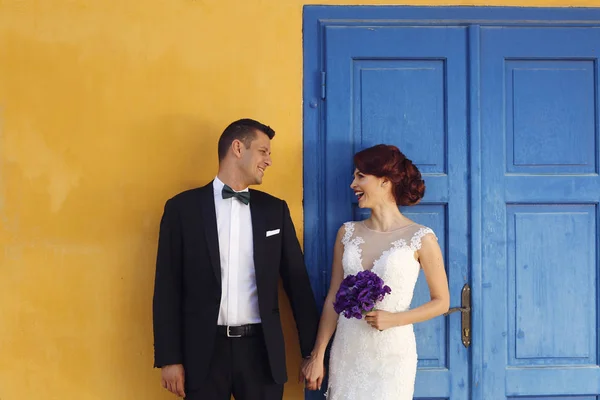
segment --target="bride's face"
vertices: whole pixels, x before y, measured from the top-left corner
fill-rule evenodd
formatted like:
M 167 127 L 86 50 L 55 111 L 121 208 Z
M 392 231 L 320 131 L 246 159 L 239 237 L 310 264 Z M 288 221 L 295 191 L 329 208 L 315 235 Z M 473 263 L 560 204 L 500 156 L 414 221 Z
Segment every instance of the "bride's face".
M 372 208 L 376 205 L 384 201 L 389 197 L 389 185 L 384 178 L 380 178 L 373 175 L 364 174 L 357 169 L 355 169 L 353 182 L 350 186 L 357 197 L 358 201 L 358 206 L 361 208 Z

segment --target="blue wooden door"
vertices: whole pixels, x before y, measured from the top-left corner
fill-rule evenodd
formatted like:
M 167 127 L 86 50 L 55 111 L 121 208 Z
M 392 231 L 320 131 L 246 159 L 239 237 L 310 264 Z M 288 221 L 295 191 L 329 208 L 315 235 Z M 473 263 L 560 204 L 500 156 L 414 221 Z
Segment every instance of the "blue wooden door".
M 598 366 L 599 327 L 598 260 L 598 202 L 600 198 L 598 115 L 598 63 L 600 32 L 599 28 L 553 27 L 519 28 L 490 27 L 481 29 L 481 69 L 482 241 L 482 300 L 481 304 L 483 355 L 481 374 L 482 399 L 502 399 L 509 398 L 598 400 L 600 393 L 600 370 Z
M 461 344 L 461 317 L 457 314 L 416 325 L 419 359 L 415 398 L 422 399 L 525 400 L 600 400 L 600 210 L 600 67 L 600 14 L 599 10 L 375 7 L 316 7 L 306 14 L 305 43 L 315 44 L 315 56 L 305 58 L 305 244 L 311 277 L 317 295 L 325 295 L 335 232 L 343 221 L 364 219 L 368 214 L 357 208 L 350 188 L 353 154 L 360 149 L 379 143 L 397 144 L 422 170 L 428 189 L 421 205 L 402 209 L 408 216 L 435 229 L 439 237 L 449 277 L 452 306 L 459 306 L 461 287 L 468 282 L 472 288 L 472 345 L 467 349 Z M 427 301 L 427 286 L 421 277 L 412 306 Z
M 425 197 L 420 205 L 401 210 L 409 217 L 434 229 L 444 253 L 452 292 L 459 298 L 461 288 L 469 281 L 467 231 L 468 221 L 467 208 L 466 73 L 466 29 L 462 27 L 443 28 L 421 27 L 328 27 L 325 33 L 326 132 L 325 193 L 326 242 L 330 244 L 326 263 L 331 266 L 331 249 L 338 229 L 344 221 L 364 219 L 368 214 L 357 207 L 355 197 L 349 187 L 353 170 L 352 157 L 354 153 L 366 147 L 381 143 L 396 144 L 422 170 L 427 187 Z M 421 399 L 468 400 L 468 351 L 461 342 L 459 314 L 448 317 L 441 317 L 415 326 L 418 345 L 419 365 L 415 396 Z M 422 276 L 418 281 L 413 307 L 429 300 L 429 294 L 425 280 Z

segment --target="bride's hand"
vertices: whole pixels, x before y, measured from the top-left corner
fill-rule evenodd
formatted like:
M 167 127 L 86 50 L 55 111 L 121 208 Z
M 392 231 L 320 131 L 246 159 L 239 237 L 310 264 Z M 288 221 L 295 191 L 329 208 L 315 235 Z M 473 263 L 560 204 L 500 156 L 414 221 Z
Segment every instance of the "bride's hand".
M 393 313 L 380 310 L 372 311 L 366 314 L 365 318 L 366 322 L 374 328 L 382 331 L 389 328 L 404 325 L 406 325 L 400 321 L 400 313 Z
M 305 387 L 310 390 L 319 390 L 325 375 L 324 363 L 322 359 L 312 356 L 305 360 L 302 365 L 301 373 L 304 377 Z

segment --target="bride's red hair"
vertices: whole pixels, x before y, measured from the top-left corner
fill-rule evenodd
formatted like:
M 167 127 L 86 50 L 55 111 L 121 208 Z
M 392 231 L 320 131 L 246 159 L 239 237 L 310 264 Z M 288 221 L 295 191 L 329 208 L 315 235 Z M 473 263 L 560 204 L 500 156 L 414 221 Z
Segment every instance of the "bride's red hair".
M 417 167 L 395 146 L 391 145 L 379 144 L 356 153 L 354 157 L 354 163 L 357 169 L 364 174 L 387 178 L 393 184 L 392 192 L 398 205 L 404 206 L 417 204 L 422 198 L 425 192 L 425 184 Z

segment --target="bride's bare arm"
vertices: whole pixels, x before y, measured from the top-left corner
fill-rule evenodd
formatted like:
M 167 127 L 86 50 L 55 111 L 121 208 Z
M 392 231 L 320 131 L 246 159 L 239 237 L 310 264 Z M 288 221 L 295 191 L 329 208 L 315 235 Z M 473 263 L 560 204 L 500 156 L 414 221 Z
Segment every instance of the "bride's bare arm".
M 337 293 L 343 278 L 342 256 L 343 250 L 343 245 L 341 241 L 344 228 L 342 227 L 338 232 L 334 247 L 330 286 L 327 296 L 325 300 L 322 315 L 320 321 L 317 337 L 312 354 L 323 359 L 326 348 L 336 328 L 338 316 L 334 309 L 333 305 Z
M 323 365 L 324 361 L 325 351 L 330 340 L 335 331 L 338 319 L 338 315 L 335 311 L 333 305 L 338 290 L 343 278 L 343 268 L 342 263 L 343 245 L 341 241 L 344 234 L 345 227 L 341 227 L 337 235 L 334 247 L 330 286 L 324 304 L 315 345 L 311 354 L 311 358 L 304 366 L 303 371 L 306 381 L 306 387 L 311 390 L 319 389 L 324 375 Z

